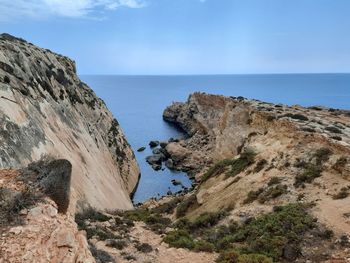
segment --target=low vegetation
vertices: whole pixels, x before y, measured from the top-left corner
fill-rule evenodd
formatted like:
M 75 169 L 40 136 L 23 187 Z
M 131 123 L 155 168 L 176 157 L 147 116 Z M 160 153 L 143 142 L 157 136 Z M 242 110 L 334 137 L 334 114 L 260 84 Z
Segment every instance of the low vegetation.
M 283 180 L 279 177 L 271 177 L 268 183 L 268 186 L 270 186 L 278 184 Z
M 195 194 L 192 194 L 192 195 L 185 199 L 180 203 L 179 204 L 176 209 L 176 217 L 179 218 L 185 216 L 187 211 L 188 211 L 190 207 L 196 206 L 198 203 L 197 204 L 197 199 Z
M 218 162 L 205 173 L 202 178 L 202 182 L 206 181 L 210 178 L 221 174 L 225 172 L 227 176 L 236 176 L 247 168 L 252 164 L 254 163 L 254 160 L 256 155 L 254 151 L 250 149 L 246 149 L 245 151 L 241 153 L 239 158 L 235 159 L 226 159 Z
M 22 224 L 22 221 L 19 215 L 20 211 L 24 209 L 27 209 L 31 207 L 41 200 L 43 196 L 36 192 L 34 188 L 27 187 L 21 191 L 16 191 L 6 188 L 0 187 L 0 226 L 16 224 Z
M 348 197 L 349 195 L 349 189 L 348 187 L 345 187 L 341 188 L 339 192 L 333 196 L 333 199 L 337 200 L 338 199 L 344 199 Z
M 320 177 L 322 172 L 322 168 L 316 165 L 310 163 L 306 165 L 306 166 L 302 173 L 298 174 L 295 178 L 295 182 L 294 185 L 295 187 L 299 187 L 303 185 L 305 183 L 312 183 L 314 179 Z
M 299 162 L 299 167 L 303 168 L 302 172 L 298 174 L 295 178 L 295 181 L 294 186 L 297 187 L 303 186 L 306 183 L 311 183 L 317 178 L 321 176 L 322 176 L 323 166 L 325 162 L 327 162 L 332 153 L 332 151 L 327 148 L 321 148 L 319 149 L 318 149 L 312 154 L 309 162 Z
M 258 199 L 259 203 L 263 204 L 264 203 L 268 201 L 276 198 L 286 193 L 287 193 L 287 186 L 285 185 L 278 184 L 278 185 L 271 187 L 267 189 L 262 193 L 259 195 Z
M 237 250 L 232 249 L 232 250 L 225 251 L 222 253 L 220 255 L 216 262 L 219 263 L 230 263 L 234 262 L 241 263 L 272 263 L 273 261 L 272 259 L 264 255 L 258 254 L 241 254 L 236 251 Z
M 207 219 L 210 218 L 220 218 L 220 216 L 213 216 L 203 215 L 192 221 L 182 218 L 173 227 L 176 229 L 166 234 L 164 241 L 173 247 L 181 248 L 185 248 L 196 251 L 215 251 L 221 253 L 218 262 L 268 262 L 284 260 L 294 261 L 299 256 L 300 250 L 300 244 L 304 235 L 315 227 L 315 221 L 307 212 L 307 206 L 297 203 L 275 208 L 273 212 L 258 217 L 247 221 L 243 225 L 232 221 L 230 224 L 217 226 L 218 220 Z M 286 248 L 293 253 L 283 254 Z

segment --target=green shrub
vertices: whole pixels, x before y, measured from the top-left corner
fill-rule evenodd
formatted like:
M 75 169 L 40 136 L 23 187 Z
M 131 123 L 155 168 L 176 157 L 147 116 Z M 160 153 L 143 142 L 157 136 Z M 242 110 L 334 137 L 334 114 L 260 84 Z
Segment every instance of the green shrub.
M 241 153 L 241 154 L 239 158 L 234 160 L 233 161 L 231 165 L 231 169 L 227 174 L 227 176 L 235 176 L 243 171 L 252 164 L 254 163 L 255 156 L 256 156 L 255 152 L 249 149 L 248 149 Z
M 176 197 L 170 200 L 170 201 L 160 205 L 152 209 L 151 212 L 157 213 L 161 213 L 172 214 L 177 206 L 183 199 L 182 197 Z
M 268 183 L 268 187 L 269 186 L 275 185 L 280 183 L 282 179 L 279 177 L 271 177 Z
M 169 244 L 169 246 L 177 248 L 181 248 L 194 249 L 195 245 L 195 243 L 191 235 L 185 230 L 175 230 L 166 234 L 166 235 L 163 240 L 165 243 Z
M 312 183 L 314 179 L 320 177 L 322 172 L 322 168 L 320 166 L 309 163 L 308 163 L 305 168 L 303 172 L 299 174 L 295 177 L 295 184 L 294 182 L 295 187 L 298 187 L 304 184 L 305 183 Z
M 244 202 L 242 203 L 247 204 L 254 202 L 259 196 L 261 194 L 264 192 L 264 188 L 260 188 L 256 191 L 252 190 L 248 193 L 247 197 L 244 201 Z
M 226 213 L 224 212 L 218 212 L 214 213 L 204 213 L 202 214 L 194 220 L 191 224 L 191 228 L 194 229 L 204 228 L 213 226 L 217 224 L 222 218 L 226 216 Z
M 89 243 L 89 248 L 93 256 L 97 261 L 98 262 L 108 262 L 115 263 L 115 261 L 113 257 L 108 253 L 102 250 L 97 249 L 93 244 Z
M 321 165 L 328 160 L 332 152 L 330 149 L 323 147 L 324 148 L 317 149 L 313 155 L 316 159 L 316 163 L 317 165 Z
M 210 252 L 210 253 L 214 251 L 215 250 L 215 246 L 213 244 L 203 240 L 198 240 L 200 241 L 195 242 L 194 251 L 199 252 Z
M 134 221 L 142 221 L 148 225 L 148 226 L 151 230 L 160 234 L 165 230 L 165 228 L 171 224 L 171 220 L 168 218 L 166 218 L 157 213 L 153 213 L 150 211 L 143 209 L 136 209 L 134 210 L 127 211 L 124 213 L 124 217 L 129 220 Z
M 235 159 L 225 159 L 217 163 L 206 172 L 203 176 L 201 181 L 204 182 L 208 180 L 210 178 L 221 174 L 225 172 L 230 165 L 230 170 L 225 174 L 228 176 L 234 176 L 245 170 L 247 167 L 254 163 L 255 155 L 254 151 L 250 150 L 251 149 L 246 149 L 245 151 L 241 153 L 239 158 Z
M 125 248 L 126 246 L 127 248 L 127 242 L 125 240 L 121 240 L 111 239 L 110 241 L 109 239 L 107 243 L 106 241 L 106 246 L 115 248 L 119 250 L 121 250 Z
M 285 185 L 280 185 L 280 184 L 273 187 L 271 187 L 267 189 L 261 194 L 259 195 L 258 200 L 260 203 L 264 203 L 269 200 L 274 199 L 286 193 L 287 191 L 287 186 Z
M 81 229 L 85 229 L 86 228 L 85 224 L 85 220 L 87 220 L 87 219 L 93 222 L 103 222 L 107 221 L 111 219 L 112 218 L 102 213 L 91 207 L 90 207 L 75 215 L 75 220 L 78 225 Z
M 186 199 L 185 199 L 177 206 L 176 211 L 176 216 L 177 218 L 182 217 L 186 215 L 186 213 L 190 207 L 196 205 L 197 203 L 198 205 L 196 196 L 197 195 L 193 194 Z
M 139 251 L 145 253 L 149 253 L 153 251 L 153 250 L 152 246 L 146 243 L 142 243 L 138 244 L 134 247 Z
M 244 242 L 245 246 L 245 251 L 249 253 L 254 253 L 263 254 L 272 258 L 277 261 L 282 257 L 285 246 L 289 245 L 293 245 L 298 248 L 305 232 L 313 228 L 314 226 L 314 221 L 312 217 L 308 215 L 304 206 L 300 204 L 291 204 L 286 206 L 276 208 L 274 212 L 264 215 L 252 220 L 238 229 L 233 236 L 236 242 Z
M 236 251 L 232 249 L 230 250 L 222 252 L 216 262 L 221 263 L 272 263 L 273 261 L 272 259 L 264 255 L 258 254 L 243 254 L 241 255 Z
M 116 237 L 116 235 L 112 232 L 106 228 L 98 226 L 97 226 L 93 228 L 87 228 L 85 229 L 87 234 L 87 238 L 89 239 L 95 236 L 100 240 L 115 239 Z
M 228 166 L 232 165 L 233 161 L 234 160 L 229 159 L 225 159 L 220 161 L 210 168 L 209 169 L 203 176 L 201 180 L 203 182 L 207 181 L 210 178 L 216 176 L 225 172 Z

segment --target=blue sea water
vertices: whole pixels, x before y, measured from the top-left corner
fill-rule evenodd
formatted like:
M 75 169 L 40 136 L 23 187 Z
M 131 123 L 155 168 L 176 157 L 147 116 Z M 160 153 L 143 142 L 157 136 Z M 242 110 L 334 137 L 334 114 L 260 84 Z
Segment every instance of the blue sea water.
M 320 105 L 336 108 L 350 109 L 350 74 L 277 74 L 275 75 L 214 75 L 192 76 L 120 76 L 98 75 L 84 75 L 80 78 L 85 82 L 101 97 L 118 120 L 128 140 L 133 148 L 141 170 L 141 178 L 134 199 L 135 203 L 144 201 L 149 198 L 164 195 L 170 190 L 174 192 L 180 190 L 180 186 L 172 186 L 171 179 L 181 180 L 185 186 L 190 186 L 191 182 L 184 173 L 167 170 L 156 172 L 146 163 L 145 157 L 151 154 L 149 147 L 142 153 L 135 151 L 140 147 L 147 146 L 150 140 L 166 140 L 170 138 L 182 136 L 180 132 L 162 120 L 162 113 L 165 107 L 176 101 L 185 101 L 190 94 L 196 91 L 232 96 L 242 96 L 275 103 L 280 103 L 292 105 L 297 104 L 305 106 Z

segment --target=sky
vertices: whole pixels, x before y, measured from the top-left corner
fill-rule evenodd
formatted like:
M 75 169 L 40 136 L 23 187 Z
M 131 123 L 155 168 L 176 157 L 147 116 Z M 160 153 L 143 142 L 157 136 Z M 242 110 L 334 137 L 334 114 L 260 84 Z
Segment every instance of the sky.
M 25 39 L 37 45 L 70 57 L 76 61 L 79 74 L 136 74 L 140 75 L 195 74 L 240 74 L 273 73 L 331 73 L 350 72 L 350 0 L 94 0 L 0 0 L 0 32 L 5 32 Z

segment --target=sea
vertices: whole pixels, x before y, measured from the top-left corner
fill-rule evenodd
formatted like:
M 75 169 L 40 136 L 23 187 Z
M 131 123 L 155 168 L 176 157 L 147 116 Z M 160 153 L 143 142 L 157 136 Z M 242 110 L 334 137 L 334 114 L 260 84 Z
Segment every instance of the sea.
M 180 191 L 182 187 L 171 184 L 173 179 L 181 181 L 185 187 L 190 187 L 192 183 L 185 173 L 167 170 L 155 171 L 146 163 L 145 158 L 152 153 L 147 144 L 152 140 L 166 141 L 170 138 L 184 137 L 183 133 L 162 120 L 163 110 L 174 102 L 185 102 L 190 94 L 196 91 L 229 96 L 241 96 L 252 99 L 258 99 L 267 102 L 307 106 L 321 105 L 333 108 L 350 109 L 350 74 L 271 74 L 269 75 L 216 75 L 154 76 L 112 75 L 81 75 L 81 79 L 89 85 L 105 102 L 119 122 L 126 136 L 134 151 L 141 170 L 141 177 L 133 199 L 133 203 L 139 203 L 151 198 L 158 198 L 168 193 Z M 145 152 L 136 152 L 142 146 L 146 147 Z

